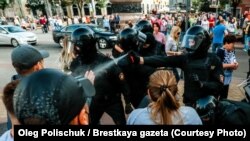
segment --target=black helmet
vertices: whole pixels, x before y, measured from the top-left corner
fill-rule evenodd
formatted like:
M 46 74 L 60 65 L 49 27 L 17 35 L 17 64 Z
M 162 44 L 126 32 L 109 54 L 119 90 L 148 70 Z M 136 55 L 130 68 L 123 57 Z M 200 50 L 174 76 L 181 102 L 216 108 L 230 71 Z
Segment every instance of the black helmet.
M 153 33 L 153 29 L 152 26 L 149 21 L 145 20 L 139 20 L 141 21 L 137 22 L 133 28 L 144 33 L 151 32 L 149 33 Z
M 203 124 L 210 124 L 214 123 L 215 114 L 215 110 L 217 103 L 217 99 L 216 101 L 215 97 L 210 95 L 211 96 L 208 96 L 201 98 L 196 101 L 196 110 L 200 117 L 203 122 Z
M 96 43 L 96 41 L 94 37 L 94 32 L 88 28 L 86 27 L 82 27 L 80 28 L 79 28 L 73 31 L 73 33 L 71 35 L 71 42 L 75 45 L 81 48 L 82 46 L 91 45 L 95 45 Z
M 94 57 L 97 52 L 96 45 L 96 40 L 93 31 L 87 27 L 81 27 L 73 31 L 73 33 L 71 35 L 71 41 L 73 44 L 74 48 L 74 52 L 77 56 L 81 57 L 83 61 L 90 61 Z
M 144 44 L 146 39 L 146 35 L 143 33 L 132 28 L 128 28 L 124 29 L 119 33 L 118 38 L 119 45 L 120 45 L 122 49 L 126 52 L 132 50 L 137 51 L 140 46 Z
M 197 25 L 190 28 L 189 28 L 184 36 L 181 47 L 187 48 L 186 49 L 189 53 L 202 54 L 207 53 L 208 50 L 210 46 L 211 42 L 211 40 L 208 32 L 201 26 L 199 26 Z

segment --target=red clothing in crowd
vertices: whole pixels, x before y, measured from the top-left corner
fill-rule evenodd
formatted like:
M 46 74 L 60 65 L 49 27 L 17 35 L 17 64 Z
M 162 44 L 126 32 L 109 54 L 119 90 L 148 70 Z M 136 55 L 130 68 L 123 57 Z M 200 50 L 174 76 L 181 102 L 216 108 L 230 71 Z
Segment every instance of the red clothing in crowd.
M 209 20 L 209 28 L 210 28 L 214 27 L 215 21 L 215 19 L 213 18 L 209 18 L 208 22 Z

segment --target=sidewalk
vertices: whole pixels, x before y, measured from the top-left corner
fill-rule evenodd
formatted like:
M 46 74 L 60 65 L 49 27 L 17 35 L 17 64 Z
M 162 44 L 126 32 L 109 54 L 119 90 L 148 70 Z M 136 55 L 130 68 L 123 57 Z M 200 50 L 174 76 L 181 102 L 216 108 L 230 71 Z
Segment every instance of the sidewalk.
M 234 46 L 236 50 L 237 49 L 243 49 L 244 47 L 244 45 L 240 42 L 236 42 Z
M 246 78 L 241 78 L 233 77 L 232 82 L 230 84 L 229 90 L 228 99 L 238 101 L 240 101 L 245 98 L 245 96 L 243 86 L 239 87 L 240 86 L 236 86 L 238 85 L 244 81 L 245 79 Z M 184 89 L 183 82 L 185 81 L 181 80 L 178 85 L 179 93 L 179 94 L 183 94 L 183 87 Z

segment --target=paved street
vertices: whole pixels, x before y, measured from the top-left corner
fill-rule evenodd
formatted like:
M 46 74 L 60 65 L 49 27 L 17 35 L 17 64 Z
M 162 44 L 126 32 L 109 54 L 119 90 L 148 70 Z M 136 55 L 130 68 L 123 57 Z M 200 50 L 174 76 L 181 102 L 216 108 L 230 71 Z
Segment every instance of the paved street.
M 49 58 L 45 59 L 45 66 L 51 68 L 59 68 L 58 61 L 58 59 L 61 49 L 58 44 L 54 43 L 51 32 L 47 33 L 48 34 L 43 34 L 41 30 L 37 30 L 39 31 L 33 31 L 37 34 L 38 38 L 38 43 L 35 47 L 39 49 L 43 49 L 48 50 L 50 54 Z M 246 76 L 246 72 L 248 71 L 248 57 L 247 53 L 242 51 L 242 46 L 241 44 L 237 44 L 236 55 L 238 59 L 238 61 L 240 65 L 239 69 L 234 72 L 234 79 L 232 85 L 229 90 L 231 99 L 239 100 L 243 97 L 242 92 L 236 85 L 243 81 Z M 11 62 L 10 55 L 13 48 L 10 46 L 5 46 L 1 45 L 0 48 L 0 72 L 1 76 L 0 87 L 0 93 L 1 95 L 4 85 L 8 82 L 9 82 L 12 75 L 16 73 L 11 64 Z M 2 100 L 0 100 L 0 136 L 6 129 L 5 123 L 6 121 L 6 111 L 2 102 Z M 102 119 L 102 123 L 107 124 L 112 124 L 112 122 L 107 115 L 106 117 Z M 180 91 L 182 91 L 183 81 L 181 81 L 180 84 Z M 110 48 L 106 50 L 101 51 L 105 53 L 110 52 Z

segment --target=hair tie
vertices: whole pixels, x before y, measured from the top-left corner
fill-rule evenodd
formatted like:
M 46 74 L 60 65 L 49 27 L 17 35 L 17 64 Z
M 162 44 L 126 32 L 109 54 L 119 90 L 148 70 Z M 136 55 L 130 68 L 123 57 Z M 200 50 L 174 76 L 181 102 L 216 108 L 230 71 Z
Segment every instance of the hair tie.
M 165 91 L 167 90 L 165 89 L 169 88 L 165 85 L 161 85 L 160 87 L 160 91 L 161 93 Z

